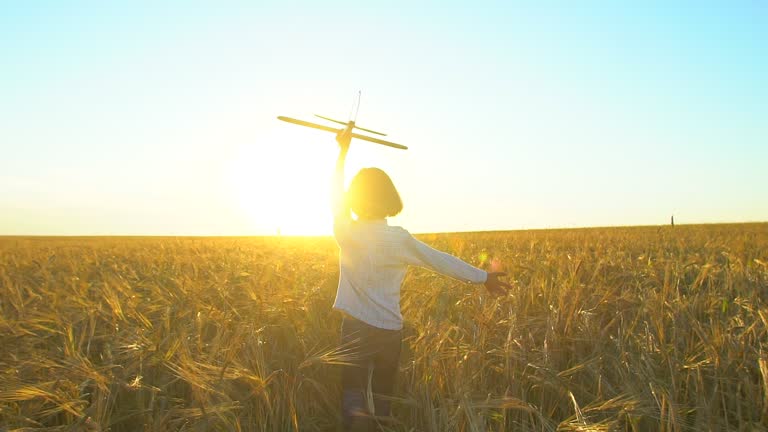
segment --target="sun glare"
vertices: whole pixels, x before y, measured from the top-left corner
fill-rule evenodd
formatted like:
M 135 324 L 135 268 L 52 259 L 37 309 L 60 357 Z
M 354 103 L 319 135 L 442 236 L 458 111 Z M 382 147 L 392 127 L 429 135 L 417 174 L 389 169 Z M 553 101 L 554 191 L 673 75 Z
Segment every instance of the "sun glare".
M 325 137 L 316 133 L 307 137 L 301 130 L 287 129 L 278 133 L 273 130 L 261 136 L 251 145 L 241 147 L 232 161 L 230 175 L 232 198 L 241 212 L 245 213 L 251 223 L 251 234 L 268 235 L 325 235 L 331 233 L 331 220 L 329 198 L 330 175 L 333 168 L 330 161 L 335 150 L 332 135 Z M 329 141 L 327 148 L 322 145 L 322 137 Z

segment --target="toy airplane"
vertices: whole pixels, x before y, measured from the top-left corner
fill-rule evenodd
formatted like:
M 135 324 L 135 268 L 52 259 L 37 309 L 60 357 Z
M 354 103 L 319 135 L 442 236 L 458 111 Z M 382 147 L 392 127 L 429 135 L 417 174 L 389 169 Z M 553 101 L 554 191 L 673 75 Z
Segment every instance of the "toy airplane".
M 283 116 L 278 116 L 277 119 L 287 122 L 303 126 L 326 131 L 334 133 L 338 133 L 344 130 L 344 128 L 339 129 L 332 127 L 310 122 Z M 409 148 L 403 145 L 368 136 L 355 133 L 352 133 L 351 137 L 382 145 L 405 150 Z M 354 119 L 346 122 L 315 114 L 316 117 L 343 125 L 347 128 L 351 128 L 382 136 L 386 136 L 386 134 L 357 126 Z M 359 105 L 360 97 L 358 94 L 357 108 L 359 111 Z M 357 115 L 357 111 L 355 114 L 355 120 Z

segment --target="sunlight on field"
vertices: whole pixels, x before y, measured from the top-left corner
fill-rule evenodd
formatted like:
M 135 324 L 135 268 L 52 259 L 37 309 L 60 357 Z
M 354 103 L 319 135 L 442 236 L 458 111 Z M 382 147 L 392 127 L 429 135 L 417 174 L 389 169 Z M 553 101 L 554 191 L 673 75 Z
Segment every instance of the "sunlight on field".
M 768 415 L 768 224 L 617 228 L 425 235 L 421 240 L 483 267 L 501 266 L 515 287 L 506 298 L 489 298 L 481 288 L 439 277 L 420 269 L 408 273 L 403 289 L 404 343 L 394 407 L 395 431 L 645 431 L 764 430 Z M 84 421 L 113 432 L 188 430 L 297 431 L 334 431 L 339 421 L 339 364 L 347 358 L 338 348 L 340 316 L 331 311 L 338 275 L 337 248 L 332 238 L 79 238 L 0 237 L 0 426 L 9 430 L 95 430 Z
M 232 160 L 229 176 L 232 197 L 240 210 L 248 216 L 255 232 L 279 233 L 289 235 L 318 235 L 329 234 L 331 223 L 329 198 L 330 164 L 319 164 L 318 160 L 332 156 L 335 146 L 332 135 L 327 133 L 325 146 L 318 145 L 316 136 L 314 141 L 297 141 L 289 132 L 279 133 L 279 129 L 273 129 L 271 133 L 260 137 L 259 142 L 249 146 L 243 146 Z

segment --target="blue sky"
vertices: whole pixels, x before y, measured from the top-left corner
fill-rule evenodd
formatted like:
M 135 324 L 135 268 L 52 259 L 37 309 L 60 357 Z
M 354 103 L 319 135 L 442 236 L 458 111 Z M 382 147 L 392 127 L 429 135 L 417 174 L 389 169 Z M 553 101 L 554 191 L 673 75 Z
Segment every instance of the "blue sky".
M 364 91 L 358 124 L 390 133 L 393 140 L 410 146 L 406 152 L 354 142 L 347 174 L 365 166 L 379 166 L 389 172 L 404 198 L 405 211 L 392 221 L 416 232 L 649 224 L 665 224 L 672 213 L 682 223 L 768 221 L 765 186 L 768 182 L 768 56 L 766 52 L 768 7 L 759 2 L 688 2 L 633 5 L 603 2 L 586 3 L 454 2 L 366 4 L 362 2 L 172 2 L 120 5 L 95 2 L 5 2 L 0 17 L 0 151 L 0 234 L 217 234 L 329 233 L 327 186 L 336 151 L 332 135 L 277 122 L 277 114 L 309 119 L 314 112 L 346 119 L 356 90 Z

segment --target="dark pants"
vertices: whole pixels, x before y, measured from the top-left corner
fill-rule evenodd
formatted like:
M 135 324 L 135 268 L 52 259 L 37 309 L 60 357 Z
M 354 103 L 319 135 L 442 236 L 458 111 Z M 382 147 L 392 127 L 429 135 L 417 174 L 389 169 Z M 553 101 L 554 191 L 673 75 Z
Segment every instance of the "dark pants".
M 390 415 L 390 403 L 379 396 L 392 396 L 396 377 L 401 347 L 401 331 L 380 329 L 345 315 L 342 323 L 341 340 L 343 348 L 349 352 L 352 365 L 343 365 L 342 376 L 342 414 L 345 431 L 372 431 L 377 422 Z

